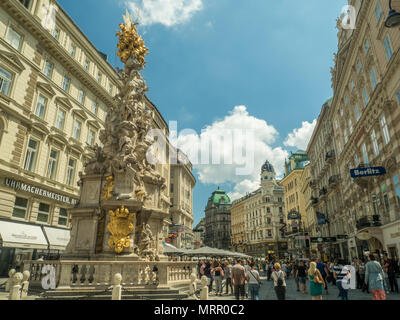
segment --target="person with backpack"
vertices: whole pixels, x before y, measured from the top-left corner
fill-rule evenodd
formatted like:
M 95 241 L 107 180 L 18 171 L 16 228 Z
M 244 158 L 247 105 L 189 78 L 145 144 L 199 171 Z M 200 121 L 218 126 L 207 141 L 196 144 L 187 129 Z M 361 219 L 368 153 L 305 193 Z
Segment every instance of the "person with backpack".
M 254 262 L 250 264 L 250 269 L 247 273 L 248 277 L 248 283 L 251 300 L 259 300 L 259 290 L 261 283 L 261 279 L 259 274 L 260 273 L 256 270 Z
M 273 271 L 271 276 L 273 281 L 274 281 L 274 287 L 276 294 L 278 300 L 285 300 L 286 296 L 286 283 L 285 278 L 286 280 L 286 275 L 281 269 L 281 265 L 277 262 L 274 266 L 275 271 Z

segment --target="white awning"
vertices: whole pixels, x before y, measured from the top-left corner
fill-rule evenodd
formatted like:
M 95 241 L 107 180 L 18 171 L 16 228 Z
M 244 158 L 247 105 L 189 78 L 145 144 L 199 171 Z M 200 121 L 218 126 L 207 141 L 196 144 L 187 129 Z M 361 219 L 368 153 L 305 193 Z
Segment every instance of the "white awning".
M 11 222 L 5 221 L 0 221 L 0 237 L 2 240 L 2 247 L 18 248 L 39 249 L 48 249 L 48 244 L 40 226 L 31 225 Z
M 45 226 L 44 229 L 50 246 L 50 250 L 59 250 L 64 251 L 70 240 L 70 230 L 66 229 L 61 229 L 53 228 Z

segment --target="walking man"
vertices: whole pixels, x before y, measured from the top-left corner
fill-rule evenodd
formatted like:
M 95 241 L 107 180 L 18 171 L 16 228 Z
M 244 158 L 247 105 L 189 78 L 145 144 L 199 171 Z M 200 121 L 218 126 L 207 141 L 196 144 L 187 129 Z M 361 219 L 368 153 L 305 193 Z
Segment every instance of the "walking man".
M 245 283 L 248 278 L 245 268 L 243 266 L 243 261 L 240 259 L 236 265 L 232 267 L 231 274 L 232 283 L 234 287 L 234 291 L 236 300 L 244 300 L 245 296 Z
M 232 266 L 229 260 L 225 262 L 224 273 L 225 279 L 226 295 L 228 295 L 228 287 L 230 287 L 231 295 L 233 295 L 233 290 L 231 276 Z

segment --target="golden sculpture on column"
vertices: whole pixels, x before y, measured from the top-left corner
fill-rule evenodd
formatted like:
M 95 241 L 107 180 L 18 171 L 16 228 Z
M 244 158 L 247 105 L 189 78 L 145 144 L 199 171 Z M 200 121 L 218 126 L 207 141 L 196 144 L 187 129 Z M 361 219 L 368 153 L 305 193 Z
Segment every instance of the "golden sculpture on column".
M 116 211 L 110 210 L 109 212 L 110 218 L 110 222 L 108 225 L 108 230 L 111 234 L 110 238 L 108 242 L 109 246 L 114 249 L 117 254 L 121 253 L 124 248 L 129 248 L 130 244 L 130 235 L 133 231 L 134 227 L 133 222 L 135 215 L 134 213 L 130 213 L 128 209 L 123 206 L 122 207 L 115 210 Z

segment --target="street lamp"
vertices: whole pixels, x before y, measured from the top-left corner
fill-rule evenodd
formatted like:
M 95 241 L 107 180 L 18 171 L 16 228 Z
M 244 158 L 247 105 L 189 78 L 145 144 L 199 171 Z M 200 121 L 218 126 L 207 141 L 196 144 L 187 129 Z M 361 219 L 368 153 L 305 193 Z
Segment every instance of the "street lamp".
M 389 0 L 389 5 L 390 11 L 388 17 L 386 18 L 385 25 L 388 28 L 392 28 L 400 25 L 400 13 L 399 13 L 395 10 L 392 7 L 392 0 Z

